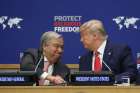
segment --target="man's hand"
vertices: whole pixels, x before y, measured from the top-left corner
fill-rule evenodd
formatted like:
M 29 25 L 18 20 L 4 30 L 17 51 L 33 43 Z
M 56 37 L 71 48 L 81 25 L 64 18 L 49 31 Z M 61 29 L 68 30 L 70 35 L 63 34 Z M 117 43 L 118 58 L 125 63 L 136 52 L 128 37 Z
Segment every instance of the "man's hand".
M 58 76 L 47 76 L 47 79 L 51 81 L 50 82 L 54 83 L 55 84 L 60 84 L 65 82 L 65 81 L 61 76 L 57 75 Z

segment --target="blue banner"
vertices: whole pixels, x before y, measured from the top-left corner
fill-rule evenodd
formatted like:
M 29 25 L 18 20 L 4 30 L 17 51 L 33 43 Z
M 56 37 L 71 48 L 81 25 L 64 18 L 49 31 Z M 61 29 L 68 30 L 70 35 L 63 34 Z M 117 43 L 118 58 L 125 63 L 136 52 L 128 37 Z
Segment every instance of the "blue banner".
M 140 0 L 68 0 L 13 0 L 0 0 L 0 56 L 0 64 L 18 64 L 23 52 L 28 48 L 38 48 L 40 44 L 40 38 L 43 32 L 52 30 L 62 34 L 64 37 L 65 43 L 64 47 L 63 62 L 67 64 L 78 64 L 79 60 L 79 57 L 83 54 L 85 50 L 81 42 L 80 43 L 79 27 L 82 23 L 91 19 L 98 19 L 103 21 L 105 28 L 108 33 L 109 37 L 113 42 L 124 43 L 128 44 L 132 49 L 135 59 L 139 58 L 140 50 L 140 44 L 138 40 L 140 40 L 140 15 L 139 8 Z

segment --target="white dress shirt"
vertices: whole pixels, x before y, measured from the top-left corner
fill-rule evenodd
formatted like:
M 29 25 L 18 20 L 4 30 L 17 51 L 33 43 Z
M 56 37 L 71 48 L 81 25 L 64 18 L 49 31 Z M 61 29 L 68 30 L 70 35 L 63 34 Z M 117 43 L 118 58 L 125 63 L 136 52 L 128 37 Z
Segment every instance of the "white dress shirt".
M 44 71 L 41 76 L 41 77 L 39 78 L 44 79 L 49 75 L 52 75 L 54 69 L 54 65 L 52 64 L 53 65 L 49 65 L 48 70 L 48 72 Z M 49 85 L 50 83 L 50 81 L 49 80 L 45 80 L 43 85 Z M 48 62 L 48 60 L 44 55 L 44 62 Z

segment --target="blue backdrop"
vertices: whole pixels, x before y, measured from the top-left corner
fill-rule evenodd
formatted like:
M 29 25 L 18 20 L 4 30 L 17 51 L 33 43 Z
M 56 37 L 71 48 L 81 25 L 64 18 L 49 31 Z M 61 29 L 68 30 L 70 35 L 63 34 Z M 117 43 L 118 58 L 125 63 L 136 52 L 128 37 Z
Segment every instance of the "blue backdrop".
M 64 63 L 73 64 L 78 64 L 78 57 L 84 53 L 84 49 L 82 44 L 80 41 L 80 36 L 78 30 L 80 24 L 88 20 L 93 19 L 98 19 L 102 20 L 109 35 L 109 37 L 112 41 L 122 43 L 126 43 L 132 48 L 134 57 L 136 59 L 140 50 L 140 42 L 139 44 L 140 36 L 140 19 L 139 21 L 140 15 L 139 8 L 140 0 L 0 0 L 0 64 L 19 64 L 20 55 L 25 49 L 30 48 L 38 48 L 40 43 L 40 37 L 43 32 L 50 30 L 54 30 L 59 33 L 63 34 L 65 41 L 63 60 Z

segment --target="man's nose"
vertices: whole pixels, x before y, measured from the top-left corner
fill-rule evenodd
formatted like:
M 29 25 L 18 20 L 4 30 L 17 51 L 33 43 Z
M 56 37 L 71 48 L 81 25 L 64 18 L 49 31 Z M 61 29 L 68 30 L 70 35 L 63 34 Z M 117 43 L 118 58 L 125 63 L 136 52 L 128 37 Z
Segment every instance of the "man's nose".
M 59 53 L 62 53 L 63 52 L 63 48 L 59 47 L 58 49 Z
M 80 38 L 80 41 L 83 42 L 83 38 Z

